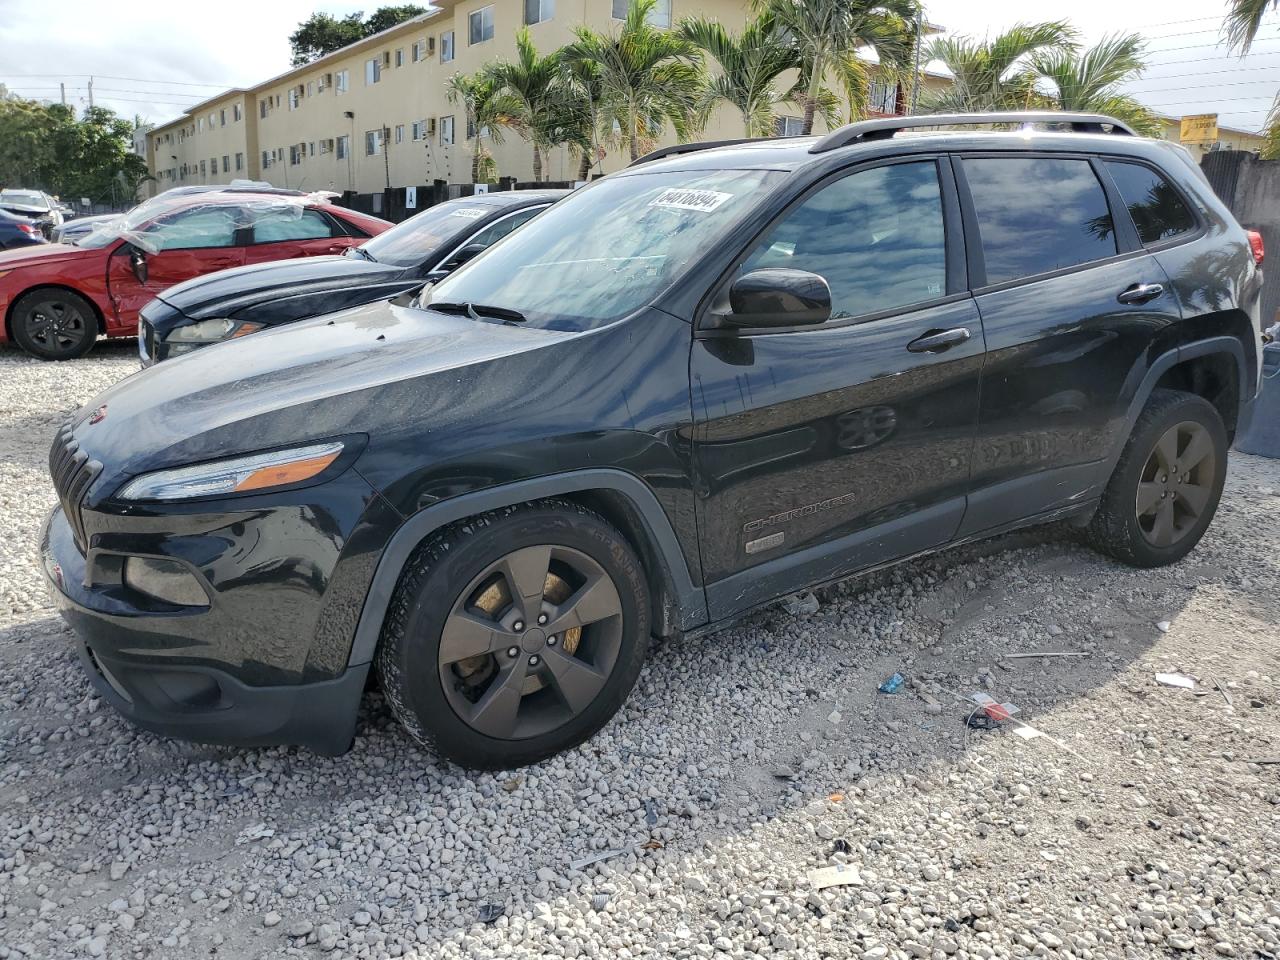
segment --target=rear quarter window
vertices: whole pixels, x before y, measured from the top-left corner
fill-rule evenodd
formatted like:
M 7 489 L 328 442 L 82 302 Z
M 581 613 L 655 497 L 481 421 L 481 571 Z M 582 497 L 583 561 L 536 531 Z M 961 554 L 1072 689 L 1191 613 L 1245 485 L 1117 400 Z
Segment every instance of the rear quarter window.
M 1154 244 L 1193 232 L 1197 226 L 1195 219 L 1180 195 L 1167 178 L 1153 169 L 1140 164 L 1122 161 L 1106 161 L 1106 167 L 1117 187 L 1137 230 L 1140 241 L 1145 245 Z
M 1114 228 L 1105 193 L 1088 159 L 1028 157 L 963 159 L 963 166 L 980 232 L 988 285 L 1046 273 L 1114 256 L 1117 252 Z

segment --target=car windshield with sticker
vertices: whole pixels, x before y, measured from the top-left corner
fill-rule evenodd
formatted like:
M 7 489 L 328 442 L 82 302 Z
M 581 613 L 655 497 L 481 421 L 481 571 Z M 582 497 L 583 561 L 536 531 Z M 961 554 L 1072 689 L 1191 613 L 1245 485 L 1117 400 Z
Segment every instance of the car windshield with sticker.
M 416 266 L 441 247 L 454 240 L 458 240 L 475 229 L 477 221 L 497 211 L 495 207 L 467 201 L 451 201 L 431 207 L 364 243 L 352 256 L 363 257 L 392 266 L 405 267 Z
M 714 246 L 782 175 L 762 169 L 639 173 L 607 178 L 564 199 L 429 291 L 430 303 L 484 307 L 500 315 L 518 315 L 530 326 L 560 330 L 585 330 L 616 321 L 649 304 L 697 258 Z

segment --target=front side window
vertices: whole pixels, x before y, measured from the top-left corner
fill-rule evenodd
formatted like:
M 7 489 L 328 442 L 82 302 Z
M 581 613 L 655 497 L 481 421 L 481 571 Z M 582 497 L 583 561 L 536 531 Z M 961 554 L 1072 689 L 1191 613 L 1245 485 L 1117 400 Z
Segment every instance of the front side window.
M 1115 255 L 1117 250 L 1112 221 L 1104 190 L 1086 159 L 1013 157 L 964 159 L 963 164 L 979 226 L 988 284 L 995 284 L 1087 263 Z
M 564 198 L 492 249 L 430 289 L 432 303 L 480 304 L 521 313 L 529 326 L 561 330 L 581 331 L 619 320 L 647 306 L 729 233 L 785 173 L 760 170 L 693 170 L 626 174 L 603 179 Z
M 454 58 L 454 31 L 447 31 L 441 34 L 440 41 L 440 58 L 442 63 L 451 62 Z
M 254 225 L 254 242 L 258 244 L 328 238 L 333 236 L 332 227 L 320 212 L 308 209 L 303 209 L 300 216 L 293 210 L 270 212 L 258 218 Z
M 525 0 L 524 7 L 524 23 L 530 25 L 550 20 L 554 17 L 554 0 Z
M 847 319 L 920 303 L 944 296 L 946 289 L 946 250 L 943 210 L 936 163 L 927 161 L 889 165 L 855 173 L 825 186 L 787 213 L 742 264 L 739 274 L 756 269 L 784 267 L 822 275 L 831 289 L 833 320 Z
M 469 13 L 469 44 L 476 44 L 492 39 L 494 35 L 494 7 L 490 5 Z
M 1196 230 L 1196 221 L 1181 197 L 1168 180 L 1151 168 L 1135 163 L 1116 161 L 1106 161 L 1106 166 L 1134 222 L 1141 242 L 1146 245 L 1160 242 Z
M 176 249 L 195 249 L 231 247 L 235 245 L 235 237 L 238 225 L 243 219 L 243 213 L 237 208 L 223 205 L 196 208 L 177 212 L 157 219 L 127 236 L 130 240 L 152 253 Z

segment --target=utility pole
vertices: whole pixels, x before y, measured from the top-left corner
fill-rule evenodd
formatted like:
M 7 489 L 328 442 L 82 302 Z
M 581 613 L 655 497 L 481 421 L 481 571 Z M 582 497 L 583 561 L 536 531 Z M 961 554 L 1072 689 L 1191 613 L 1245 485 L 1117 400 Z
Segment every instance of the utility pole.
M 389 150 L 391 139 L 391 130 L 389 126 L 384 125 L 382 132 L 385 177 L 386 179 L 386 189 L 391 190 L 391 182 L 389 164 Z
M 65 82 L 60 82 L 60 101 L 62 106 L 65 107 L 66 105 L 66 93 Z
M 93 78 L 89 76 L 88 83 L 88 94 L 89 108 L 93 109 L 94 105 L 93 92 Z
M 923 6 L 917 8 L 916 22 L 915 59 L 912 89 L 910 101 L 909 115 L 916 115 L 920 82 L 921 59 L 923 28 Z

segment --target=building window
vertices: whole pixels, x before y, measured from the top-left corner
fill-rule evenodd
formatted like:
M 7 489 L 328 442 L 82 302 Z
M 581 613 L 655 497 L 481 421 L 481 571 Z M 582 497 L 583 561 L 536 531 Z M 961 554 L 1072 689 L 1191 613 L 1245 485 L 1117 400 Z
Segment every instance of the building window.
M 366 85 L 372 85 L 378 83 L 381 78 L 382 64 L 381 57 L 369 59 L 365 63 L 365 79 Z
M 795 117 L 780 116 L 776 120 L 776 135 L 780 137 L 788 137 L 801 136 L 803 131 L 803 119 Z
M 349 70 L 340 70 L 335 75 L 335 89 L 337 94 L 341 94 L 347 92 L 349 88 Z
M 394 65 L 398 68 L 404 65 L 404 51 L 402 47 L 394 52 Z
M 236 172 L 240 172 L 243 170 L 244 162 L 244 154 L 239 152 L 235 154 L 235 161 L 234 168 Z
M 198 118 L 197 127 L 198 131 L 203 132 L 204 128 L 204 117 L 202 116 Z
M 425 121 L 414 121 L 411 125 L 411 139 L 414 141 L 418 141 L 422 140 L 424 135 Z
M 268 112 L 268 100 L 263 100 L 259 102 L 260 114 L 260 119 L 266 119 Z
M 225 126 L 227 122 L 226 117 L 226 112 L 225 108 L 219 110 L 220 126 Z
M 366 132 L 366 156 L 374 156 L 380 154 L 383 146 L 383 129 L 377 129 Z
M 450 62 L 454 60 L 454 31 L 445 31 L 440 38 L 440 58 L 442 63 Z
M 308 143 L 308 155 L 312 157 L 316 156 L 316 142 L 312 141 Z
M 441 145 L 452 145 L 454 142 L 454 116 L 446 116 L 440 118 L 440 137 L 439 141 Z
M 896 82 L 874 80 L 869 84 L 868 95 L 868 111 L 894 115 L 897 111 L 898 86 Z
M 671 0 L 657 0 L 646 20 L 650 25 L 661 28 L 669 28 L 671 24 Z M 630 0 L 612 0 L 612 15 L 614 20 L 626 20 Z
M 309 97 L 313 96 L 315 92 L 315 81 L 308 81 L 306 88 L 306 96 Z
M 199 166 L 199 170 L 201 178 L 205 178 L 206 174 L 206 162 L 203 160 L 201 160 Z
M 290 165 L 295 166 L 300 163 L 300 153 L 297 145 L 290 145 L 289 150 L 289 159 Z
M 230 173 L 230 159 L 229 155 L 224 155 L 222 158 L 222 173 Z
M 336 151 L 337 159 L 347 159 L 350 152 L 349 135 L 342 135 L 337 138 L 336 147 Z
M 398 144 L 403 142 L 405 129 L 404 124 L 397 124 L 394 129 L 394 142 Z
M 290 111 L 297 109 L 300 101 L 297 88 L 291 88 L 288 92 L 288 107 Z
M 550 20 L 554 17 L 555 0 L 525 0 L 524 7 L 524 24 L 534 24 Z
M 240 104 L 235 104 L 233 107 L 233 122 L 239 122 L 242 118 L 242 109 Z
M 494 5 L 488 5 L 469 14 L 469 44 L 473 45 L 490 40 L 494 35 Z
M 411 49 L 411 58 L 413 62 L 420 62 L 425 58 L 426 52 L 426 44 L 425 40 L 419 40 L 414 42 Z

